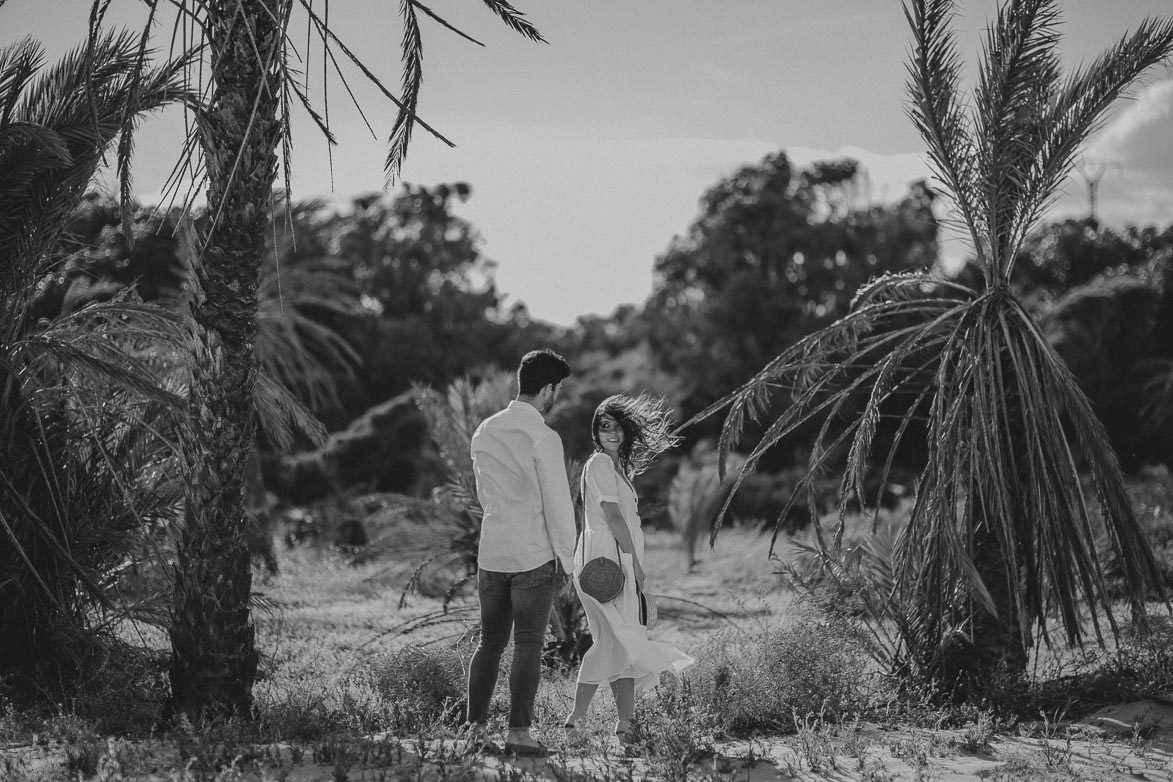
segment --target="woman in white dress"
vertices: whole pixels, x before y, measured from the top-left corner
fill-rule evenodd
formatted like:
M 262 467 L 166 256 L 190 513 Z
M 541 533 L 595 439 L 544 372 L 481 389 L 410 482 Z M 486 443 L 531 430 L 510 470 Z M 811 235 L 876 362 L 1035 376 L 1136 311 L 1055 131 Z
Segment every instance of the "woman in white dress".
M 610 684 L 618 712 L 615 733 L 623 745 L 633 742 L 634 691 L 655 686 L 662 671 L 678 673 L 695 660 L 669 644 L 649 639 L 647 628 L 640 622 L 640 595 L 645 588 L 644 541 L 637 509 L 637 496 L 630 478 L 644 470 L 656 456 L 677 442 L 670 432 L 671 420 L 662 402 L 646 395 L 636 397 L 620 394 L 604 400 L 595 411 L 591 434 L 597 450 L 582 469 L 584 526 L 576 548 L 574 582 L 585 611 L 593 643 L 584 656 L 579 670 L 573 710 L 566 720 L 566 729 L 573 735 L 582 735 L 579 727 L 600 684 Z M 615 599 L 603 604 L 583 592 L 578 578 L 585 563 L 601 555 L 620 562 L 625 574 L 623 590 Z

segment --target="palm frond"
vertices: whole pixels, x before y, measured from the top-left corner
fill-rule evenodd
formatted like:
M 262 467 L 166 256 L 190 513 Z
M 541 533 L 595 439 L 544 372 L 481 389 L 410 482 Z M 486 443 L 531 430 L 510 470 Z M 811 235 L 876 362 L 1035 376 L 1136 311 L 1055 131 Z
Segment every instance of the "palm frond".
M 974 94 L 972 120 L 962 108 L 959 96 L 960 66 L 955 40 L 947 24 L 954 4 L 949 0 L 910 0 L 904 7 L 915 40 L 909 63 L 910 115 L 925 141 L 938 178 L 952 197 L 973 240 L 979 263 L 986 269 L 988 283 L 1006 285 L 1020 244 L 1050 205 L 1060 184 L 1070 173 L 1077 150 L 1101 121 L 1107 108 L 1148 69 L 1173 55 L 1173 21 L 1148 20 L 1086 67 L 1080 67 L 1062 83 L 1058 50 L 1059 4 L 1054 0 L 1015 0 L 1003 4 L 984 41 L 982 61 Z
M 434 137 L 450 147 L 456 146 L 453 142 L 416 114 L 409 111 L 405 101 L 390 92 L 375 73 L 340 39 L 330 25 L 314 11 L 310 0 L 299 0 L 308 17 L 311 27 L 321 39 L 332 64 L 345 84 L 347 84 L 331 48 L 330 44 L 336 46 L 345 56 L 382 95 L 398 107 L 400 114 L 410 113 L 413 123 L 417 123 Z M 357 106 L 359 106 L 352 91 L 351 96 Z
M 20 655 L 41 650 L 35 637 L 77 632 L 91 622 L 87 606 L 112 606 L 111 582 L 144 529 L 173 513 L 176 494 L 163 485 L 177 474 L 176 449 L 170 437 L 181 401 L 176 393 L 150 386 L 131 361 L 119 368 L 112 346 L 88 358 L 82 345 L 65 337 L 69 330 L 60 326 L 52 339 L 25 343 L 18 352 L 7 352 L 6 372 L 5 403 L 0 420 L 3 442 L 0 446 L 0 516 L 5 516 L 2 566 L 7 578 L 0 587 L 7 595 L 20 594 L 19 608 L 3 611 L 7 651 Z M 128 339 L 115 324 L 104 329 L 107 341 L 127 349 Z M 43 625 L 43 630 L 27 633 L 28 621 Z M 38 356 L 41 360 L 35 372 L 30 366 Z
M 903 7 L 913 34 L 913 48 L 909 58 L 907 90 L 910 98 L 907 113 L 924 140 L 937 177 L 951 195 L 974 242 L 978 263 L 984 267 L 987 261 L 988 250 L 984 243 L 982 215 L 974 208 L 977 185 L 973 155 L 976 144 L 970 130 L 959 94 L 961 63 L 955 38 L 949 26 L 953 12 L 953 0 L 914 0 Z
M 157 353 L 178 346 L 182 333 L 175 314 L 158 307 L 115 300 L 111 302 L 95 302 L 51 323 L 47 328 L 5 345 L 6 360 L 24 368 L 23 374 L 29 378 L 35 375 L 52 377 L 64 372 L 80 379 L 101 379 L 114 382 L 161 403 L 179 406 L 183 402 L 176 394 L 160 384 L 158 372 L 147 362 Z
M 484 0 L 485 4 L 510 28 L 532 41 L 545 43 L 546 41 L 534 25 L 525 18 L 525 14 L 519 11 L 506 0 Z
M 1071 171 L 1080 149 L 1089 136 L 1101 126 L 1108 109 L 1148 70 L 1173 56 L 1173 20 L 1146 20 L 1131 34 L 1126 36 L 1088 65 L 1079 68 L 1065 80 L 1052 101 L 1043 109 L 1036 157 L 1021 175 L 1026 179 L 1025 195 L 1019 209 L 1019 219 L 1022 224 L 1018 241 L 1033 227 L 1052 203 L 1054 195 Z M 1016 252 L 1009 256 L 1005 274 L 1008 280 Z
M 153 25 L 158 5 L 158 0 L 146 0 L 149 7 L 148 21 L 140 37 L 130 82 L 132 86 L 130 94 L 123 107 L 116 160 L 116 169 L 118 176 L 121 206 L 121 221 L 123 233 L 133 241 L 133 233 L 131 229 L 132 177 L 131 165 L 134 146 L 134 133 L 136 129 L 141 108 L 140 101 L 140 86 L 149 53 L 149 29 Z
M 1168 431 L 1173 436 L 1173 359 L 1154 359 L 1143 364 L 1138 368 L 1144 379 L 1142 383 L 1145 401 L 1141 410 L 1141 420 L 1155 431 Z
M 282 450 L 293 450 L 298 433 L 304 435 L 316 446 L 320 445 L 327 439 L 328 433 L 321 422 L 287 387 L 262 369 L 258 372 L 255 389 L 255 402 L 258 424 L 268 437 Z
M 401 49 L 404 66 L 402 78 L 402 93 L 403 107 L 397 116 L 389 141 L 389 151 L 384 167 L 388 187 L 393 185 L 398 176 L 411 137 L 422 80 L 422 40 L 415 5 L 411 0 L 401 0 L 400 8 L 404 26 Z
M 13 122 L 13 116 L 19 100 L 29 81 L 43 66 L 43 47 L 28 36 L 21 40 L 0 49 L 0 128 L 4 128 Z
M 29 54 L 9 58 L 10 70 L 3 78 L 11 91 L 21 87 L 18 99 L 14 92 L 4 97 L 8 110 L 6 122 L 0 125 L 0 170 L 6 174 L 0 193 L 0 257 L 14 265 L 18 277 L 26 280 L 40 276 L 34 265 L 42 263 L 90 181 L 108 146 L 125 124 L 133 97 L 135 112 L 128 114 L 133 119 L 170 103 L 192 100 L 181 79 L 187 56 L 146 70 L 136 69 L 138 45 L 131 35 L 108 33 L 67 53 L 61 60 L 30 75 L 29 66 L 40 59 Z M 15 124 L 26 128 L 21 134 L 9 132 Z M 41 133 L 30 133 L 27 128 L 40 128 Z
M 442 26 L 473 44 L 484 47 L 482 42 L 462 31 L 438 15 L 434 10 L 417 0 L 412 0 L 412 4 L 419 10 Z
M 285 255 L 285 248 L 279 246 L 270 250 L 258 286 L 257 337 L 255 349 L 258 364 L 275 380 L 290 389 L 308 408 L 321 410 L 339 404 L 335 372 L 351 374 L 361 359 L 349 342 L 321 319 L 321 312 L 347 316 L 352 315 L 358 305 L 354 284 L 327 259 L 305 259 L 277 261 L 278 255 Z M 292 208 L 296 219 L 306 205 L 298 205 Z
M 999 271 L 1006 266 L 1023 237 L 1024 223 L 1017 211 L 1029 193 L 1030 181 L 1023 175 L 1034 163 L 1042 131 L 1044 109 L 1053 101 L 1059 77 L 1057 20 L 1058 12 L 1055 0 L 1026 0 L 1001 6 L 996 23 L 987 34 L 974 104 L 977 147 L 975 151 L 980 183 L 975 193 L 978 202 L 974 205 L 983 215 L 991 252 L 991 261 Z

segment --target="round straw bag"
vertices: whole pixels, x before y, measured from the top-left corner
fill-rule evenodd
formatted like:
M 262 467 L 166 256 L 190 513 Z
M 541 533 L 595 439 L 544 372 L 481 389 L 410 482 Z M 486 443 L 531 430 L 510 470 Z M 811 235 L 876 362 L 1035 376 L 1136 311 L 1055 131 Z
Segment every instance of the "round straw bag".
M 617 597 L 622 591 L 625 579 L 623 570 L 619 564 L 613 560 L 602 556 L 591 559 L 584 565 L 579 575 L 579 584 L 583 592 L 587 595 L 602 603 L 609 602 Z

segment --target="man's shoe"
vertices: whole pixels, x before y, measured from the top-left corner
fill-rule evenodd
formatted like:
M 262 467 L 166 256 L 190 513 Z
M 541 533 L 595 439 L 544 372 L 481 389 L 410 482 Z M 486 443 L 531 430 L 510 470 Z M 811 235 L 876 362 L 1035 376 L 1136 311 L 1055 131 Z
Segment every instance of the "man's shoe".
M 505 746 L 505 753 L 512 754 L 521 757 L 546 757 L 549 753 L 547 747 L 539 741 L 535 744 L 526 744 L 506 741 Z

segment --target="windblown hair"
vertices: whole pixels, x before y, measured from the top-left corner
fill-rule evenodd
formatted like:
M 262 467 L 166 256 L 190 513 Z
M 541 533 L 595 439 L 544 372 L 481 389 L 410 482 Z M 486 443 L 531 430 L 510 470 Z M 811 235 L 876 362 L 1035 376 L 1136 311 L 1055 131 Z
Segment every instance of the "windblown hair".
M 529 351 L 521 360 L 518 369 L 518 383 L 519 393 L 530 396 L 535 395 L 548 385 L 556 385 L 571 374 L 570 366 L 560 355 L 549 349 Z
M 657 456 L 680 442 L 680 438 L 672 434 L 675 420 L 664 399 L 644 393 L 637 396 L 619 394 L 606 398 L 596 409 L 591 424 L 592 438 L 597 451 L 603 451 L 599 435 L 599 427 L 603 415 L 609 415 L 619 423 L 625 435 L 619 454 L 621 465 L 625 473 L 630 477 L 637 475 L 646 470 Z

